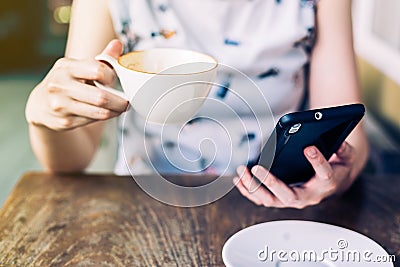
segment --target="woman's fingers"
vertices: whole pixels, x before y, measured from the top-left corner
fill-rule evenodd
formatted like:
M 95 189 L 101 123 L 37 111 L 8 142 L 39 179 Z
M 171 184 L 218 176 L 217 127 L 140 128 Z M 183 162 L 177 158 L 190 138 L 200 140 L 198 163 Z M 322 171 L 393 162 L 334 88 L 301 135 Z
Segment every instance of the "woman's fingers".
M 334 177 L 338 175 L 338 170 L 336 167 L 336 174 L 332 166 L 325 158 L 317 148 L 313 146 L 305 148 L 304 153 L 306 157 L 314 169 L 316 174 L 308 181 L 304 184 L 304 188 L 307 188 L 306 192 L 309 192 L 311 202 L 319 203 L 322 199 L 331 194 L 337 190 L 337 178 Z M 340 176 L 345 176 L 344 174 L 340 174 Z
M 114 81 L 115 75 L 114 71 L 104 63 L 92 59 L 82 60 L 63 58 L 57 61 L 44 80 L 32 91 L 27 104 L 26 111 L 26 115 L 28 122 L 57 130 L 68 130 L 100 120 L 105 120 L 117 116 L 126 110 L 129 104 L 128 101 L 119 96 L 91 85 L 84 83 L 87 81 L 98 81 L 104 84 L 109 84 Z M 104 52 L 112 52 L 116 55 L 120 53 L 121 47 L 119 42 L 115 41 Z
M 283 204 L 289 206 L 296 206 L 299 200 L 295 192 L 287 185 L 268 171 L 262 166 L 257 165 L 252 168 L 252 173 L 271 191 L 276 198 L 280 200 Z
M 70 106 L 70 114 L 72 115 L 79 116 L 94 120 L 104 120 L 112 118 L 117 116 L 120 115 L 120 112 L 116 112 L 111 110 L 95 106 L 81 102 L 73 100 L 71 100 L 69 104 Z
M 269 172 L 269 171 L 262 167 L 257 165 L 258 166 L 253 167 L 252 172 L 261 182 L 266 188 L 259 186 L 255 187 L 256 183 L 252 175 L 245 166 L 240 166 L 237 170 L 238 174 L 241 178 L 234 179 L 234 183 L 241 193 L 242 195 L 259 205 L 260 201 L 265 207 L 279 207 L 277 208 L 287 207 L 300 209 L 310 205 L 314 205 L 320 202 L 323 197 L 321 196 L 325 196 L 324 192 L 320 192 L 321 188 L 326 187 L 332 188 L 327 183 L 316 177 L 314 177 L 306 184 L 311 183 L 309 185 L 299 188 L 289 186 Z
M 70 81 L 69 83 L 57 84 L 53 83 L 48 91 L 52 92 L 49 97 L 49 104 L 52 114 L 80 114 L 80 111 L 75 110 L 77 105 L 71 105 L 71 103 L 77 102 L 99 108 L 98 111 L 99 114 L 110 113 L 116 113 L 120 114 L 126 110 L 129 102 L 120 97 L 109 92 L 104 91 L 96 87 L 76 81 Z
M 89 118 L 72 115 L 64 116 L 51 115 L 45 119 L 47 120 L 46 127 L 58 131 L 62 131 L 69 130 L 83 126 L 91 123 L 97 121 Z
M 254 180 L 251 174 L 246 166 L 245 166 L 242 165 L 237 168 L 237 172 L 241 180 L 241 181 L 248 191 L 251 193 L 255 192 L 258 188 L 260 186 L 258 182 Z
M 92 80 L 99 81 L 100 83 L 108 85 L 113 83 L 115 79 L 115 73 L 109 66 L 102 62 L 92 59 L 89 59 L 81 61 L 73 60 L 68 60 L 67 67 L 68 71 L 70 72 L 71 76 L 77 79 Z
M 271 207 L 282 207 L 303 208 L 307 206 L 318 204 L 321 200 L 337 191 L 341 180 L 345 179 L 349 174 L 349 168 L 347 163 L 354 158 L 354 152 L 352 147 L 345 142 L 336 153 L 338 158 L 346 164 L 336 164 L 331 165 L 325 158 L 319 150 L 314 146 L 307 147 L 303 152 L 315 171 L 315 176 L 305 183 L 300 187 L 293 187 L 289 186 L 276 177 L 263 167 L 258 165 L 252 168 L 251 173 L 245 166 L 241 166 L 236 170 L 240 178 L 235 179 L 234 182 L 241 193 L 243 195 L 252 201 L 257 204 L 261 203 L 266 206 Z M 259 183 L 255 182 L 258 179 L 267 189 L 260 187 Z M 253 178 L 253 174 L 257 178 Z
M 123 53 L 123 45 L 121 41 L 117 39 L 114 39 L 110 41 L 106 47 L 102 52 L 102 54 L 106 54 L 114 57 L 117 58 Z
M 80 61 L 68 59 L 59 59 L 54 68 L 60 70 L 52 76 L 52 80 L 47 83 L 47 90 L 50 95 L 61 97 L 66 95 L 76 100 L 115 111 L 117 112 L 121 112 L 125 111 L 128 105 L 128 101 L 115 94 L 100 89 L 94 86 L 85 83 L 80 79 L 94 80 L 98 80 L 103 83 L 106 84 L 112 81 L 113 71 L 103 63 L 93 60 Z
M 242 195 L 244 196 L 253 202 L 258 205 L 263 205 L 266 207 L 281 207 L 283 206 L 281 202 L 269 192 L 265 189 L 261 187 L 257 188 L 257 190 L 252 192 L 251 193 L 245 185 L 244 186 L 242 179 L 237 178 L 236 176 L 233 180 L 234 183 Z
M 69 88 L 68 92 L 68 96 L 78 101 L 85 102 L 85 103 L 100 107 L 121 113 L 127 110 L 129 102 L 125 99 L 121 98 L 121 97 L 91 85 L 81 83 L 77 81 L 72 81 L 72 85 Z
M 312 166 L 315 171 L 317 179 L 318 178 L 328 181 L 332 179 L 334 174 L 333 170 L 331 166 L 318 149 L 314 146 L 311 146 L 304 149 L 304 153 L 306 157 Z
M 254 192 L 252 193 L 250 193 L 244 185 L 241 179 L 240 179 L 236 177 L 233 180 L 234 183 L 238 189 L 241 194 L 257 205 L 261 205 L 262 203 L 261 199 L 258 198 Z
M 247 168 L 246 166 L 240 166 L 237 168 L 237 172 L 240 178 L 240 182 L 237 186 L 243 195 L 255 202 L 253 199 L 260 200 L 263 205 L 267 207 L 281 207 L 285 204 L 280 200 L 280 198 L 276 196 L 263 187 L 260 183 L 253 178 L 253 176 Z
M 71 119 L 70 117 L 71 115 L 77 117 L 83 117 L 90 120 L 104 120 L 112 118 L 120 115 L 120 112 L 116 112 L 111 110 L 100 107 L 94 106 L 83 102 L 77 101 L 67 97 L 55 97 L 50 100 L 50 113 L 53 116 L 63 124 L 66 126 L 67 125 L 72 123 L 67 121 Z M 68 118 L 64 123 L 63 118 Z M 76 120 L 78 118 L 72 118 Z

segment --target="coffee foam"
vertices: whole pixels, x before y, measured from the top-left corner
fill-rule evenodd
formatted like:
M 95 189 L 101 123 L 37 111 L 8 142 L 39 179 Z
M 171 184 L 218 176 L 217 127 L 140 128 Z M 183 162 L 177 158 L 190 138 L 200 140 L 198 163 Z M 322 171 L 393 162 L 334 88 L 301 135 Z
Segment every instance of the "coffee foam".
M 143 65 L 143 63 L 144 53 L 129 53 L 124 55 L 119 58 L 119 63 L 126 68 L 136 71 L 143 72 L 150 72 L 150 71 L 145 69 Z
M 155 74 L 162 72 L 169 69 L 175 71 L 167 74 L 189 74 L 208 71 L 216 67 L 217 63 L 215 59 L 209 56 L 196 52 L 188 50 L 170 49 L 157 48 L 155 49 L 131 52 L 124 55 L 119 58 L 119 63 L 126 68 L 136 71 L 141 72 Z M 179 66 L 183 66 L 180 69 Z

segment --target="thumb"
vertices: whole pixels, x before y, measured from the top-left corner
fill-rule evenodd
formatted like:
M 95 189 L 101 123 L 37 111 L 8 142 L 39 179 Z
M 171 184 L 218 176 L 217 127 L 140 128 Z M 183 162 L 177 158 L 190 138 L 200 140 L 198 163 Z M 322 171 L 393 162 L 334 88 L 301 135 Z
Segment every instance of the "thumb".
M 123 50 L 123 46 L 120 40 L 115 39 L 111 41 L 110 41 L 106 47 L 102 52 L 102 54 L 106 54 L 111 56 L 115 58 L 117 58 L 122 54 Z

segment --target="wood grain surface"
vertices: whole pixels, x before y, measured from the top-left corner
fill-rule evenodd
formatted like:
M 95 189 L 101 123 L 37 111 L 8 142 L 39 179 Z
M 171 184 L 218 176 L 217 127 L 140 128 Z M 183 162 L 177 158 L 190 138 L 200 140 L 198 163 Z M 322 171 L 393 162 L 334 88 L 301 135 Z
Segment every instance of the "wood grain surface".
M 0 212 L 0 266 L 223 266 L 221 255 L 223 244 L 231 235 L 248 226 L 262 222 L 285 219 L 298 219 L 324 222 L 345 227 L 367 235 L 378 242 L 391 254 L 396 254 L 399 263 L 400 247 L 400 177 L 390 176 L 366 176 L 359 179 L 350 191 L 343 196 L 332 198 L 319 205 L 302 210 L 288 209 L 277 209 L 258 207 L 251 203 L 234 190 L 221 199 L 211 204 L 195 208 L 181 208 L 166 205 L 155 200 L 142 191 L 131 177 L 84 175 L 57 176 L 41 173 L 28 173 L 22 177 Z M 175 177 L 186 181 L 189 177 Z M 152 179 L 151 175 L 145 179 Z

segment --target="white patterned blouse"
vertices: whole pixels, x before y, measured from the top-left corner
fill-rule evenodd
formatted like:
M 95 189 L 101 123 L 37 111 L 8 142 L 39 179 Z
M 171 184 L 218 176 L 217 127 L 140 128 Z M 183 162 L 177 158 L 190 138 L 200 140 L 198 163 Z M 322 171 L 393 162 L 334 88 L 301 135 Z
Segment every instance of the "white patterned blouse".
M 201 173 L 232 174 L 238 165 L 255 160 L 266 138 L 272 129 L 271 116 L 275 119 L 287 112 L 298 110 L 301 106 L 306 94 L 305 71 L 315 39 L 316 0 L 143 0 L 108 0 L 115 31 L 125 47 L 125 52 L 147 49 L 155 47 L 173 47 L 195 50 L 214 56 L 221 64 L 234 68 L 218 74 L 216 83 L 221 84 L 212 88 L 209 97 L 198 116 L 183 127 L 147 125 L 144 132 L 144 120 L 132 111 L 128 112 L 120 124 L 121 141 L 119 143 L 119 154 L 115 170 L 116 174 L 137 174 L 157 171 L 163 173 L 178 173 L 182 172 Z M 267 121 L 267 123 L 260 127 L 259 120 Z M 247 75 L 253 83 L 248 82 L 243 74 Z M 226 106 L 234 113 L 226 112 Z M 259 88 L 259 95 L 253 88 Z

